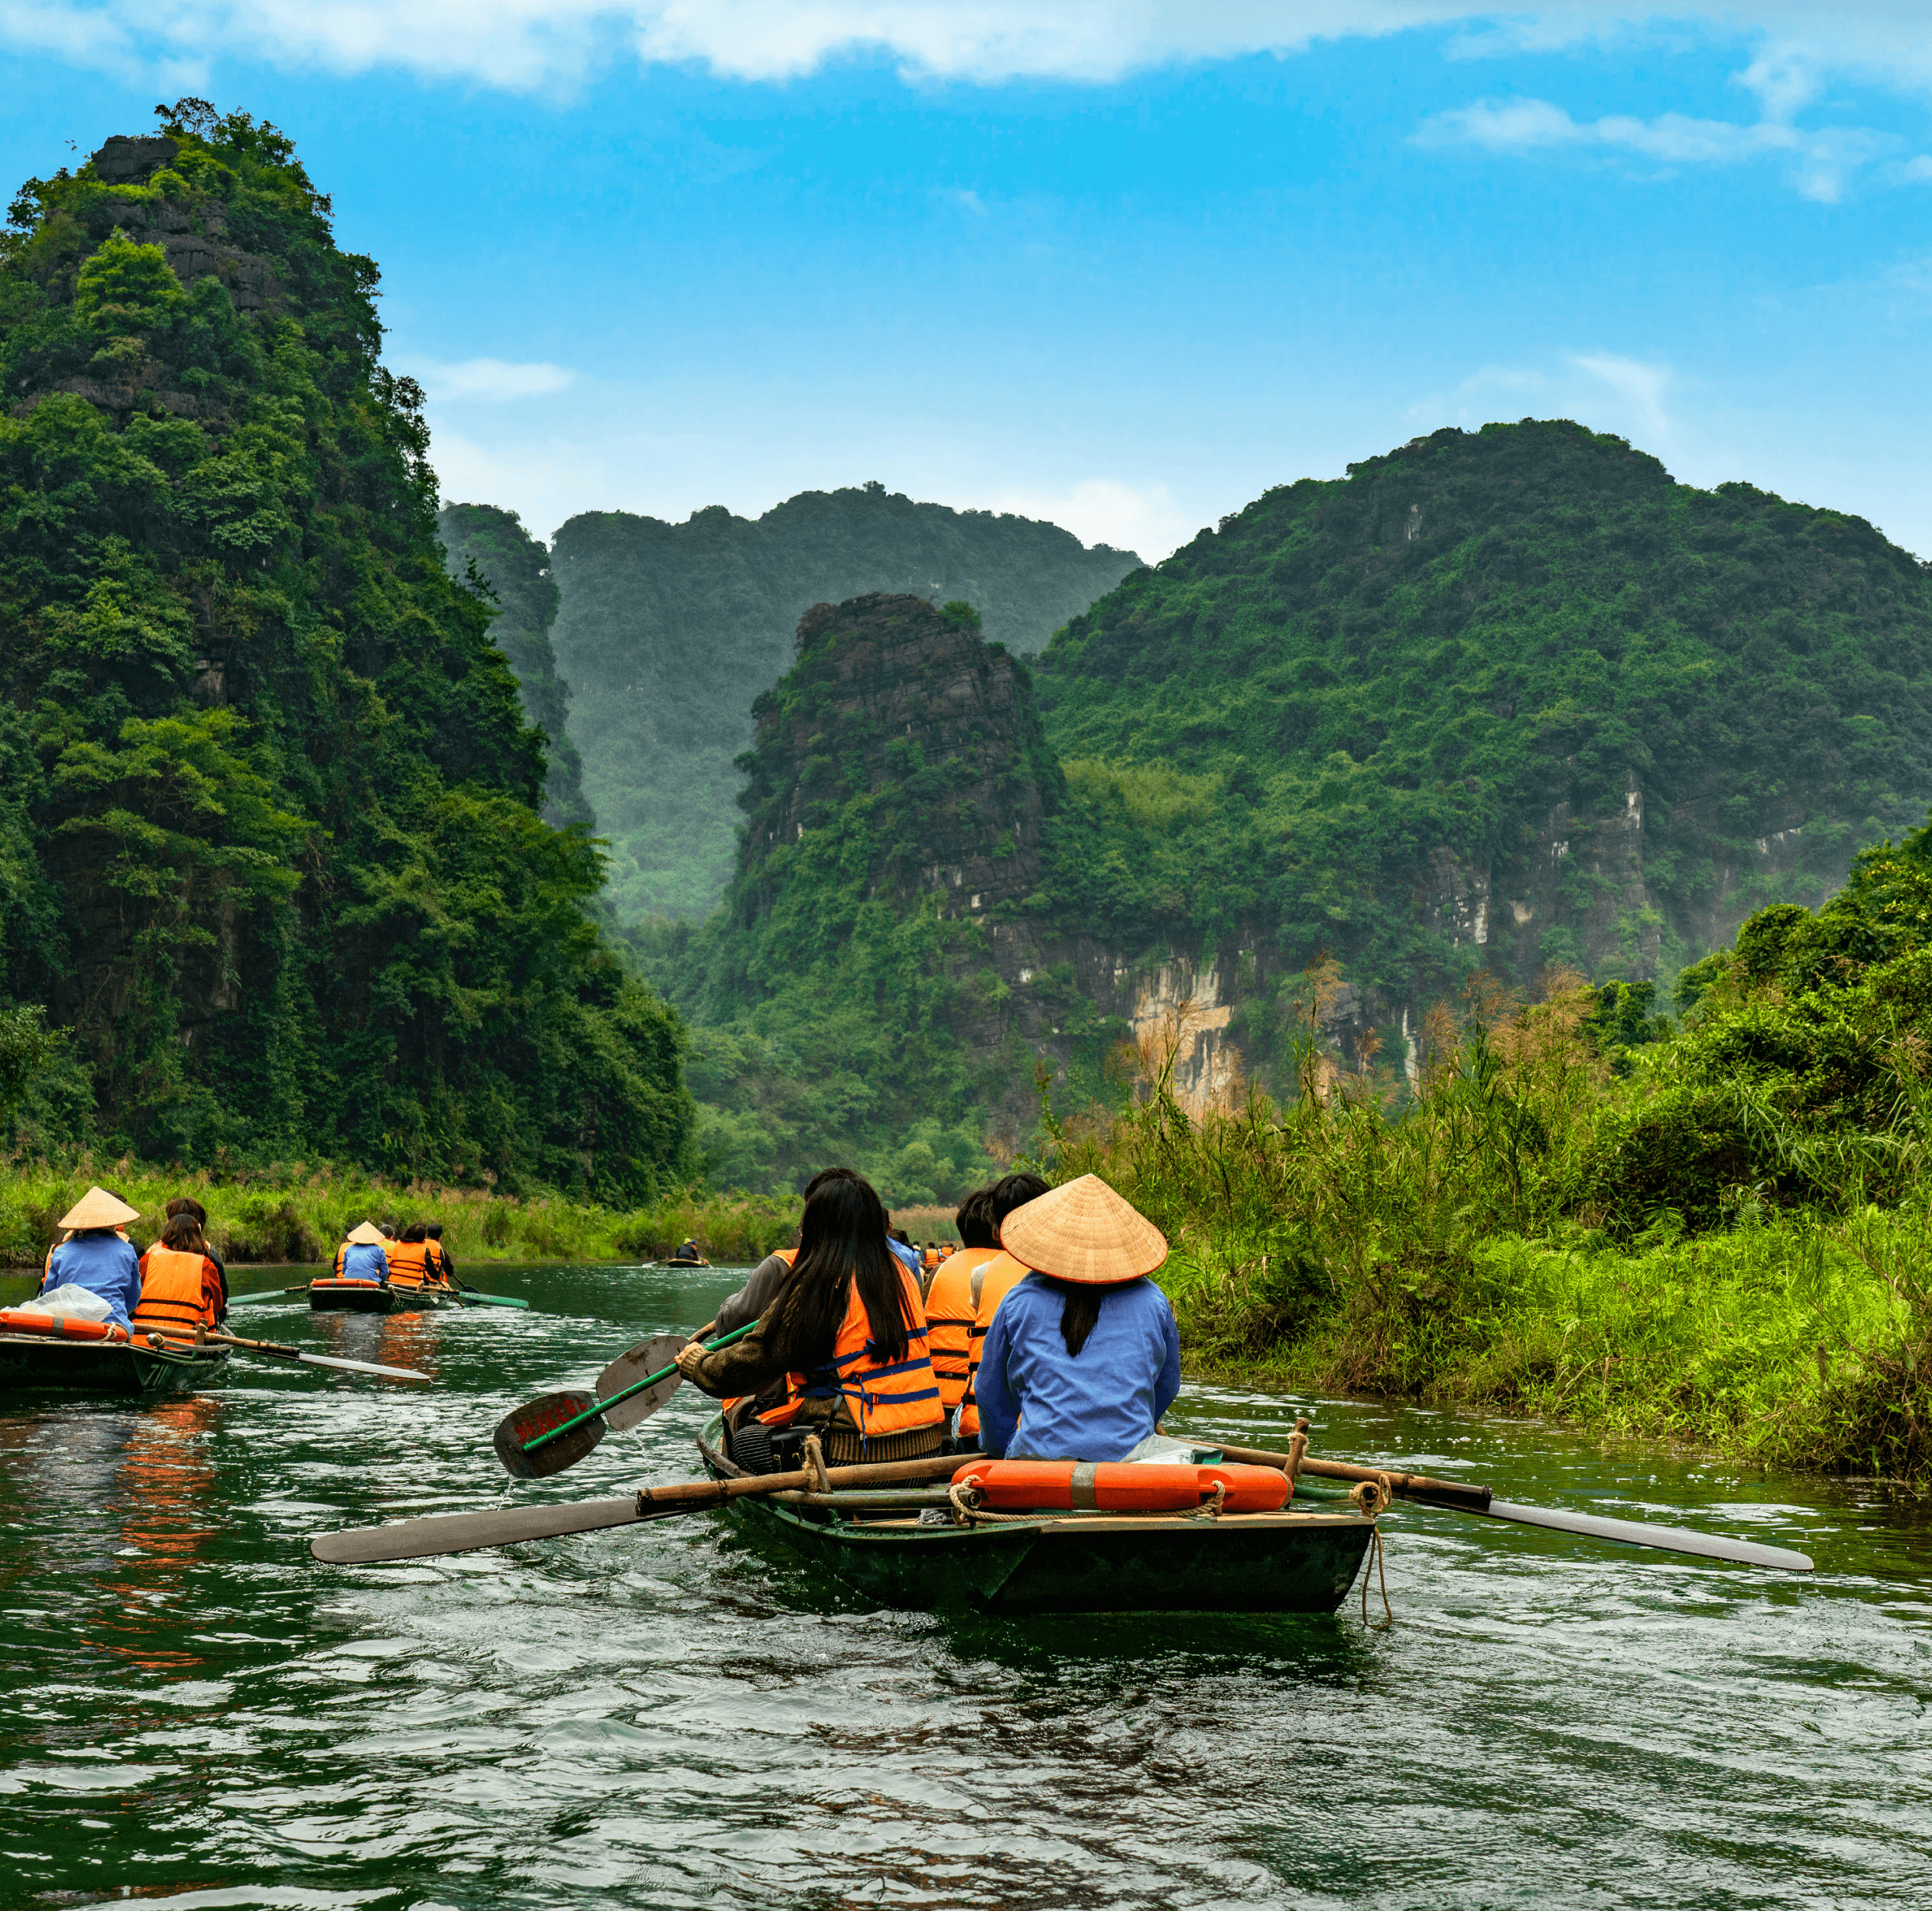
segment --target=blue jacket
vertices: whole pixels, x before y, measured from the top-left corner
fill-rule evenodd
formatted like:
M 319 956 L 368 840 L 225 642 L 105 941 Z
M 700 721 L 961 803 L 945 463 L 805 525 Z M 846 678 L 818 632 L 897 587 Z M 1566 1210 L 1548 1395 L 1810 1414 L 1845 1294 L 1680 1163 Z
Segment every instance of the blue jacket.
M 918 1251 L 898 1241 L 888 1235 L 887 1244 L 892 1254 L 917 1277 L 921 1274 L 922 1264 L 921 1257 Z
M 128 1327 L 140 1298 L 142 1284 L 138 1254 L 130 1244 L 111 1231 L 82 1232 L 55 1247 L 38 1292 L 44 1293 L 63 1284 L 76 1285 L 107 1300 L 114 1310 L 114 1319 L 124 1328 Z
M 1011 1452 L 1044 1458 L 1099 1462 L 1120 1460 L 1150 1434 L 1180 1391 L 1179 1334 L 1171 1307 L 1162 1291 L 1146 1279 L 1110 1289 L 1102 1298 L 1099 1320 L 1077 1358 L 1068 1355 L 1060 1332 L 1063 1299 L 1034 1274 L 1020 1282 L 1002 1297 L 986 1335 L 975 1386 L 985 1451 L 998 1456 Z
M 382 1246 L 367 1243 L 349 1244 L 343 1251 L 342 1278 L 375 1280 L 387 1285 L 389 1277 L 389 1263 Z

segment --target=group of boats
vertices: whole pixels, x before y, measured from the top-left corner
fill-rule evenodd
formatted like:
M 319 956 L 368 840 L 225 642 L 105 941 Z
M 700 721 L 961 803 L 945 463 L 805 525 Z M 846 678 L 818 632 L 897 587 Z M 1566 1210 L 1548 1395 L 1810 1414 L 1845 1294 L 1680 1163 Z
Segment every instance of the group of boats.
M 411 1559 L 576 1534 L 718 1509 L 753 1537 L 787 1549 L 878 1605 L 918 1611 L 961 1607 L 1002 1614 L 1170 1611 L 1315 1614 L 1335 1611 L 1358 1582 L 1378 1546 L 1379 1519 L 1398 1498 L 1626 1542 L 1799 1570 L 1810 1568 L 1804 1555 L 1677 1530 L 1504 1504 L 1482 1488 L 1311 1458 L 1304 1419 L 1284 1453 L 1177 1446 L 1177 1462 L 1159 1467 L 1161 1493 L 1120 1493 L 1132 1465 L 1076 1468 L 1018 1507 L 998 1493 L 997 1464 L 969 1451 L 873 1465 L 827 1466 L 812 1439 L 792 1471 L 754 1473 L 734 1458 L 722 1417 L 713 1416 L 696 1440 L 703 1478 L 600 1500 L 505 1507 L 319 1534 L 310 1546 L 316 1559 L 336 1565 Z M 193 1343 L 11 1309 L 0 1309 L 0 1395 L 50 1394 L 138 1400 L 192 1391 L 218 1378 L 237 1348 L 405 1378 L 424 1377 L 203 1332 Z M 593 1394 L 549 1396 L 508 1416 L 496 1430 L 497 1455 L 517 1478 L 535 1478 L 573 1463 L 608 1431 L 635 1426 L 675 1391 L 683 1335 L 661 1335 L 613 1361 Z M 437 1281 L 411 1286 L 323 1277 L 281 1290 L 318 1312 L 395 1313 L 525 1303 Z M 1273 1493 L 1229 1493 L 1231 1480 L 1272 1468 Z

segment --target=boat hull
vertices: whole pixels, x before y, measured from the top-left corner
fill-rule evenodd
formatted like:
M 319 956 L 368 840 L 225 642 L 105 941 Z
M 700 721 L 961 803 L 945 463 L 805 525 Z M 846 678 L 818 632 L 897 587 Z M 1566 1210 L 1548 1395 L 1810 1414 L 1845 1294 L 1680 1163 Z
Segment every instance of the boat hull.
M 784 1545 L 882 1606 L 926 1611 L 958 1608 L 1010 1614 L 1154 1612 L 1320 1614 L 1334 1611 L 1349 1591 L 1372 1537 L 1373 1523 L 1351 1510 L 1309 1511 L 1161 1520 L 1088 1515 L 965 1527 L 838 1520 L 824 1513 L 745 1497 L 728 1503 L 727 1513 L 748 1536 Z M 706 1469 L 718 1478 L 740 1472 L 722 1454 L 721 1428 L 715 1420 L 699 1443 Z
M 0 1394 L 60 1394 L 128 1400 L 154 1399 L 189 1393 L 223 1373 L 229 1361 L 229 1349 L 213 1347 L 155 1349 L 138 1343 L 95 1342 L 0 1332 Z
M 443 1290 L 401 1288 L 392 1285 L 322 1280 L 310 1283 L 308 1298 L 312 1312 L 346 1312 L 382 1315 L 440 1309 L 463 1305 L 460 1294 Z

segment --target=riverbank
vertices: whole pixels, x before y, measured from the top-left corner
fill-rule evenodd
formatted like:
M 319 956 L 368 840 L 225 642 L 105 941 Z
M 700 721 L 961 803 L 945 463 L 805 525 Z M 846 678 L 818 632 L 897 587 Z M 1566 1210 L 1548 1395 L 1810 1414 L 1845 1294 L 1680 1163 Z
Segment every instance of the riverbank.
M 709 1260 L 727 1264 L 753 1261 L 791 1237 L 800 1208 L 796 1197 L 685 1192 L 649 1208 L 620 1212 L 552 1195 L 524 1199 L 486 1189 L 382 1182 L 352 1167 L 296 1163 L 222 1173 L 170 1172 L 129 1162 L 80 1159 L 71 1163 L 17 1163 L 0 1186 L 0 1266 L 36 1267 L 58 1234 L 58 1220 L 92 1183 L 112 1188 L 142 1214 L 133 1234 L 146 1241 L 171 1197 L 191 1195 L 208 1209 L 210 1244 L 231 1265 L 318 1264 L 330 1260 L 343 1235 L 364 1218 L 402 1225 L 415 1220 L 440 1222 L 459 1268 L 505 1261 L 638 1261 L 661 1257 L 687 1238 L 696 1238 Z
M 1909 1136 L 1894 1147 L 1889 1200 L 1872 1203 L 1847 1171 L 1833 1198 L 1775 1202 L 1746 1186 L 1712 1226 L 1660 1204 L 1641 1232 L 1612 1225 L 1633 1173 L 1607 1144 L 1671 1092 L 1668 1066 L 1617 1080 L 1584 1025 L 1592 992 L 1573 986 L 1528 1007 L 1506 1004 L 1431 1063 L 1407 1096 L 1385 1081 L 1340 1079 L 1310 1043 L 1299 1098 L 1278 1106 L 1258 1093 L 1223 1111 L 1184 1111 L 1158 1072 L 1128 1111 L 1047 1126 L 1055 1176 L 1097 1172 L 1157 1222 L 1173 1245 L 1160 1282 L 1174 1301 L 1190 1373 L 1234 1384 L 1486 1407 L 1568 1422 L 1589 1432 L 1685 1441 L 1743 1462 L 1932 1484 L 1932 1175 Z

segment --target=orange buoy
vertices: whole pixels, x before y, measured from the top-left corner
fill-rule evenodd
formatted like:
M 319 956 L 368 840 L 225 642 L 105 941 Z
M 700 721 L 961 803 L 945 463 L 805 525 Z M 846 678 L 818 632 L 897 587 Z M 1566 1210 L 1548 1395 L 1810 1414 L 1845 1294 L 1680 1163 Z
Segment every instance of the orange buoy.
M 37 1333 L 86 1340 L 126 1339 L 126 1332 L 115 1323 L 95 1322 L 77 1318 L 51 1316 L 30 1311 L 0 1308 L 0 1329 Z
M 979 1460 L 963 1463 L 953 1476 L 954 1484 L 976 1484 L 989 1507 L 1004 1510 L 1157 1511 L 1190 1510 L 1210 1500 L 1217 1484 L 1224 1489 L 1223 1510 L 1228 1512 L 1278 1511 L 1290 1497 L 1291 1484 L 1284 1472 L 1272 1468 L 1246 1465 Z

